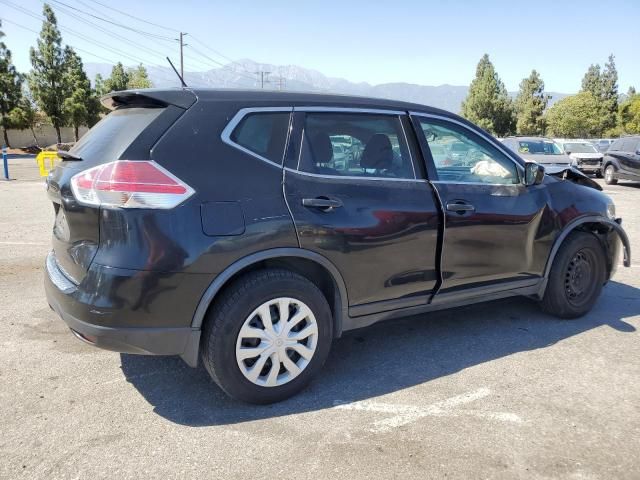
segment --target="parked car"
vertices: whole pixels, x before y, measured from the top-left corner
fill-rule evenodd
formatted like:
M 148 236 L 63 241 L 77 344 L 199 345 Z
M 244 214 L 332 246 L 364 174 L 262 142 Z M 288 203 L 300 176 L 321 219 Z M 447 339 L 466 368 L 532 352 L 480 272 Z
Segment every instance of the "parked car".
M 616 184 L 619 179 L 636 181 L 640 181 L 640 136 L 629 136 L 617 139 L 609 148 L 604 157 L 602 169 L 606 184 Z
M 550 139 L 538 137 L 507 137 L 501 142 L 526 160 L 531 161 L 548 166 L 557 166 L 566 167 L 572 165 L 572 159 L 562 151 L 560 146 Z
M 564 141 L 561 144 L 565 154 L 569 156 L 572 160 L 572 165 L 585 173 L 595 173 L 599 178 L 601 175 L 601 170 L 602 166 L 603 154 L 597 150 L 593 144 L 585 141 Z
M 614 139 L 599 139 L 595 141 L 594 140 L 594 144 L 598 151 L 599 151 L 603 153 L 607 151 L 610 147 L 614 141 Z
M 612 201 L 594 181 L 573 169 L 544 167 L 524 160 L 476 126 L 454 114 L 425 106 L 387 100 L 300 93 L 184 89 L 116 91 L 103 98 L 103 104 L 112 110 L 77 143 L 47 178 L 47 193 L 54 207 L 53 247 L 45 262 L 45 286 L 48 302 L 80 340 L 98 347 L 128 353 L 181 356 L 191 367 L 201 362 L 221 388 L 234 398 L 257 403 L 277 402 L 298 392 L 321 370 L 334 340 L 344 332 L 394 318 L 517 295 L 538 299 L 546 312 L 566 319 L 580 317 L 593 307 L 624 251 L 625 266 L 630 264 L 630 245 Z M 347 170 L 333 164 L 332 136 L 344 143 L 365 145 L 357 164 Z M 455 142 L 464 144 L 466 166 L 432 162 L 433 153 Z

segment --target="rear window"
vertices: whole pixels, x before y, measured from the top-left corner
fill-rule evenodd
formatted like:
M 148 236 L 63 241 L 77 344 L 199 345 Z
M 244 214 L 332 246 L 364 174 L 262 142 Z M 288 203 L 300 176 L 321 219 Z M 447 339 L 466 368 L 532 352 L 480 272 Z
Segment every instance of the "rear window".
M 111 112 L 101 120 L 86 134 L 80 140 L 74 147 L 71 152 L 81 157 L 89 163 L 117 160 L 141 133 L 164 112 L 166 108 L 123 108 Z
M 278 164 L 282 164 L 289 125 L 290 112 L 262 112 L 248 114 L 243 118 L 231 134 L 231 140 L 238 145 L 266 159 Z

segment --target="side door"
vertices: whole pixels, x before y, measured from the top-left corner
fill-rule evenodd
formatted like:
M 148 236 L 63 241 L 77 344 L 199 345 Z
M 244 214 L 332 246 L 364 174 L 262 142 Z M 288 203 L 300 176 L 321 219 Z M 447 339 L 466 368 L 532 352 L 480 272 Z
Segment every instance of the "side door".
M 462 292 L 473 295 L 478 293 L 536 285 L 543 273 L 548 247 L 548 238 L 538 235 L 544 228 L 547 193 L 545 184 L 527 187 L 521 182 L 523 167 L 514 160 L 507 148 L 464 122 L 438 115 L 412 114 L 412 121 L 426 160 L 429 177 L 437 192 L 444 209 L 445 225 L 442 253 L 442 285 L 433 302 L 458 295 Z M 451 145 L 465 144 L 466 155 L 453 161 L 448 151 Z M 433 152 L 445 152 L 434 156 Z
M 624 140 L 623 147 L 625 151 L 626 161 L 626 165 L 625 169 L 630 173 L 635 176 L 640 178 L 640 139 L 636 137 L 631 137 Z
M 345 280 L 351 317 L 427 303 L 439 280 L 437 267 L 440 212 L 433 190 L 416 168 L 417 145 L 405 112 L 315 107 L 295 107 L 291 141 L 285 164 L 284 184 L 285 196 L 297 229 L 300 246 L 323 255 L 335 265 Z

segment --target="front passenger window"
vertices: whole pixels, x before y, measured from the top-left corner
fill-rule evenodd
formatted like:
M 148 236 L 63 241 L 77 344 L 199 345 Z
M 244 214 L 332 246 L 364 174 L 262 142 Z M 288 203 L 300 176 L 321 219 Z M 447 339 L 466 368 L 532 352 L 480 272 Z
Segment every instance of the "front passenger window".
M 439 180 L 468 183 L 515 184 L 519 183 L 517 168 L 514 162 L 492 145 L 480 138 L 464 127 L 445 121 L 428 118 L 419 118 L 420 124 L 432 155 Z
M 306 114 L 298 170 L 310 173 L 335 176 L 352 176 L 378 178 L 398 178 L 411 179 L 415 178 L 411 157 L 405 141 L 399 116 L 393 115 L 366 113 L 316 112 Z

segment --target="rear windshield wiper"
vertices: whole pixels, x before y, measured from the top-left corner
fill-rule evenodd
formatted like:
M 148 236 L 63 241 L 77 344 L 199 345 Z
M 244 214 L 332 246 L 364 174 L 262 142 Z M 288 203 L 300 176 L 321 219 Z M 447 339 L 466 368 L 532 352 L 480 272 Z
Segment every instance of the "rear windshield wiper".
M 83 159 L 79 156 L 69 152 L 68 151 L 58 150 L 57 153 L 58 157 L 62 158 L 63 160 L 72 161 L 82 161 Z

